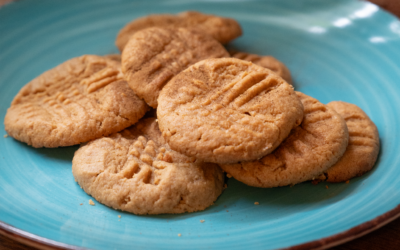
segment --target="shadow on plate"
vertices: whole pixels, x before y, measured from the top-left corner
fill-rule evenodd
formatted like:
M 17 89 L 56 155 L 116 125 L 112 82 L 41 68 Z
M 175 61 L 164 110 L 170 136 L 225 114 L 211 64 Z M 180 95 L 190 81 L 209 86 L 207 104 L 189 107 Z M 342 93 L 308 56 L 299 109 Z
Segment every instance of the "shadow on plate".
M 51 148 L 35 148 L 30 146 L 25 143 L 13 139 L 14 145 L 22 150 L 20 151 L 25 151 L 32 152 L 32 155 L 41 155 L 41 156 L 55 159 L 63 161 L 72 162 L 73 157 L 75 152 L 79 147 L 79 145 L 71 146 L 67 147 Z

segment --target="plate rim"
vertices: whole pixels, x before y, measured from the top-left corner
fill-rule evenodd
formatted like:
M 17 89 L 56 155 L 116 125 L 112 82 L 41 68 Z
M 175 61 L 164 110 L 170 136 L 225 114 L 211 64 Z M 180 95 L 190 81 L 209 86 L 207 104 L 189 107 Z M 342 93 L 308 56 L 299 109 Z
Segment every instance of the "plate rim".
M 313 249 L 317 250 L 321 249 L 325 249 L 340 245 L 363 236 L 384 226 L 400 217 L 400 203 L 396 207 L 389 211 L 370 220 L 340 233 L 316 240 L 285 248 L 282 250 L 300 250 Z M 48 239 L 23 230 L 17 228 L 1 221 L 0 222 L 0 234 L 11 239 L 23 244 L 45 250 L 84 250 L 89 248 L 85 248 L 64 243 Z
M 13 226 L 2 221 L 0 221 L 0 235 L 4 236 L 8 238 L 29 246 L 35 247 L 39 249 L 50 250 L 60 249 L 67 250 L 81 250 L 88 249 L 82 247 L 71 245 L 56 241 L 43 237 L 37 235 L 17 228 L 17 227 Z

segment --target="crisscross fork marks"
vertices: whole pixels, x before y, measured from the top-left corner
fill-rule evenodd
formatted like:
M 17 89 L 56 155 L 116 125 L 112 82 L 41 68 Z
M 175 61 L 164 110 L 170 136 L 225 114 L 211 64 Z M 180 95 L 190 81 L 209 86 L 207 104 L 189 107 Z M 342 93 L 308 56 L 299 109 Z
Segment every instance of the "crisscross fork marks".
M 264 91 L 267 93 L 277 86 L 279 84 L 277 80 L 273 77 L 269 77 L 254 85 L 243 93 L 240 97 L 235 100 L 235 104 L 238 108 L 239 107 L 247 103 L 255 97 L 259 95 Z
M 253 72 L 247 75 L 231 87 L 231 88 L 223 98 L 221 102 L 222 105 L 227 106 L 234 100 L 245 92 L 252 87 L 263 80 L 265 80 L 266 75 L 268 74 L 257 72 Z
M 91 93 L 100 89 L 106 86 L 111 83 L 122 79 L 122 73 L 117 69 L 109 68 L 105 68 L 91 75 L 87 78 L 81 80 L 80 84 L 86 86 L 86 89 L 87 93 Z
M 143 183 L 157 185 L 160 180 L 155 178 L 154 173 L 155 170 L 163 170 L 167 166 L 159 161 L 172 162 L 172 156 L 168 153 L 164 147 L 158 148 L 154 141 L 146 139 L 144 136 L 140 136 L 134 141 L 133 141 L 128 152 L 129 158 L 128 162 L 127 169 L 124 168 L 124 176 L 127 175 L 126 179 L 127 178 L 133 178 L 134 174 L 139 174 L 137 178 L 141 179 Z
M 365 117 L 361 116 L 363 115 L 357 114 L 353 114 L 349 115 L 343 114 L 343 117 L 346 122 L 354 121 L 358 121 L 361 120 L 365 121 Z
M 376 149 L 379 144 L 379 136 L 376 127 L 366 114 L 357 106 L 353 104 L 337 101 L 329 104 L 343 117 L 346 122 L 349 132 L 349 145 L 360 147 L 368 147 L 372 149 Z
M 349 136 L 356 137 L 361 137 L 366 138 L 373 139 L 373 136 L 370 134 L 364 131 L 360 131 L 350 130 L 349 128 Z
M 313 113 L 316 112 L 326 112 L 326 106 L 320 103 L 314 103 L 311 105 L 303 105 L 304 107 L 304 113 L 307 114 Z
M 353 125 L 348 126 L 349 130 L 349 145 L 366 147 L 375 148 L 377 145 L 377 143 L 373 130 L 365 124 L 362 124 L 366 126 L 362 127 L 360 126 L 356 126 L 356 124 L 351 124 Z M 367 123 L 366 119 L 365 122 L 360 119 L 358 123 L 362 122 Z
M 376 142 L 373 140 L 369 138 L 361 137 L 350 137 L 349 141 L 349 145 L 358 146 L 375 147 L 376 147 Z
M 320 112 L 312 114 L 307 114 L 307 118 L 309 118 L 303 123 L 308 124 L 316 123 L 328 120 L 332 118 L 332 114 L 331 114 L 327 112 Z

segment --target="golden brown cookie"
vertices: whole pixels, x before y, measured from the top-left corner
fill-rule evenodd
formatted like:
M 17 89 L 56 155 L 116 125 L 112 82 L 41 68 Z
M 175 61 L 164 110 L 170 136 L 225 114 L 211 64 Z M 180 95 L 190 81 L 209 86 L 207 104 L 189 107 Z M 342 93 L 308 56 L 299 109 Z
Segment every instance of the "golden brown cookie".
M 152 108 L 157 108 L 157 100 L 159 93 L 166 83 L 177 74 L 191 65 L 204 59 L 210 58 L 229 57 L 229 54 L 221 44 L 211 37 L 202 33 L 196 31 L 183 28 L 163 28 L 153 27 L 136 32 L 131 38 L 122 54 L 122 70 L 124 74 L 124 78 L 128 81 L 129 85 L 135 92 L 140 97 L 146 101 Z
M 42 74 L 30 82 L 21 89 L 12 102 L 5 117 L 5 129 L 9 135 L 34 147 L 54 147 L 74 145 L 117 132 L 137 122 L 148 110 L 148 106 L 136 96 L 123 79 L 119 63 L 115 61 L 91 54 L 71 59 Z
M 224 178 L 222 170 L 216 164 L 199 162 L 193 158 L 187 157 L 170 149 L 161 135 L 155 118 L 149 118 L 140 121 L 138 124 L 111 136 L 92 141 L 80 147 L 73 159 L 72 171 L 76 180 L 83 189 L 98 201 L 113 208 L 137 214 L 156 214 L 192 212 L 202 210 L 213 204 L 223 190 Z
M 375 163 L 378 155 L 380 146 L 378 130 L 374 123 L 370 119 L 360 108 L 353 104 L 339 101 L 334 101 L 326 105 L 338 112 L 345 119 L 349 133 L 349 142 L 346 151 L 340 160 L 334 165 L 326 171 L 325 175 L 328 182 L 341 182 L 346 181 L 357 176 L 360 176 L 371 170 Z
M 256 161 L 231 164 L 221 165 L 222 169 L 231 175 L 236 179 L 250 186 L 263 187 L 275 187 L 295 184 L 312 179 L 313 177 L 318 176 L 338 161 L 345 151 L 348 141 L 349 136 L 346 124 L 342 117 L 332 109 L 313 98 L 299 92 L 296 92 L 303 104 L 304 108 L 304 118 L 302 124 L 296 128 L 292 130 L 288 138 L 273 152 Z
M 232 57 L 237 58 L 243 60 L 250 61 L 258 65 L 269 69 L 275 72 L 276 73 L 290 84 L 292 84 L 292 80 L 290 72 L 288 68 L 281 62 L 275 58 L 271 56 L 260 56 L 255 54 L 251 54 L 243 52 L 234 52 L 230 54 Z
M 192 28 L 201 32 L 208 34 L 221 43 L 225 44 L 234 39 L 242 34 L 241 28 L 238 22 L 233 19 L 221 17 L 213 15 L 209 15 L 193 11 L 189 11 L 185 12 L 179 13 L 177 15 L 163 14 L 159 14 L 151 15 L 136 19 L 125 26 L 121 29 L 116 39 L 116 44 L 120 51 L 122 51 L 132 35 L 136 32 L 143 29 L 151 27 L 178 28 L 178 27 L 187 28 Z
M 121 63 L 121 55 L 119 54 L 107 54 L 109 55 L 105 55 L 104 57 L 118 62 Z
M 158 100 L 159 104 L 157 114 L 161 131 L 172 149 L 187 155 L 192 156 L 207 162 L 224 163 L 231 163 L 258 159 L 276 148 L 287 136 L 292 128 L 300 124 L 303 117 L 303 107 L 293 88 L 272 71 L 249 62 L 233 58 L 224 58 L 220 59 L 208 59 L 195 64 L 174 77 L 162 90 Z

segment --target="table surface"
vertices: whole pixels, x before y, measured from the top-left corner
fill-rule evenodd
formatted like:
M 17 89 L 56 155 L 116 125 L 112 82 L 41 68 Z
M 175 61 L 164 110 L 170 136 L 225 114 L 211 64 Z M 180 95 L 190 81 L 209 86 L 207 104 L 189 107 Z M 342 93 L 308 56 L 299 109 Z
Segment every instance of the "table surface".
M 383 250 L 396 250 L 400 249 L 400 218 L 398 218 L 383 227 L 355 240 L 346 243 L 332 248 L 336 250 L 362 250 L 366 249 Z M 36 249 L 36 248 L 22 244 L 18 242 L 0 234 L 0 250 L 32 250 Z M 400 0 L 369 0 L 372 2 L 400 17 Z M 0 0 L 0 6 L 6 3 L 12 0 Z

